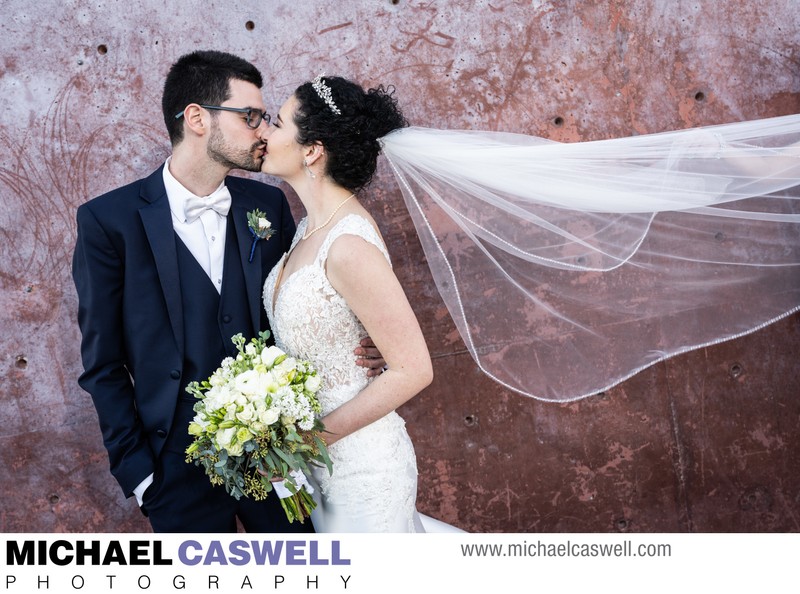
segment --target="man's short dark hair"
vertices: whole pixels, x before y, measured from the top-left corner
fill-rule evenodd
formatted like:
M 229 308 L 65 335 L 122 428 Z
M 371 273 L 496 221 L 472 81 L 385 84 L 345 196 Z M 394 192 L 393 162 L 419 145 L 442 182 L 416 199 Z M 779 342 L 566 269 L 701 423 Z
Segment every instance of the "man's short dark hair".
M 172 145 L 178 144 L 183 138 L 183 120 L 175 117 L 179 113 L 189 104 L 194 103 L 212 105 L 219 105 L 230 98 L 230 80 L 235 79 L 251 83 L 260 88 L 263 84 L 262 75 L 253 64 L 237 56 L 224 52 L 209 50 L 204 50 L 187 54 L 181 57 L 172 65 L 165 81 L 162 98 L 162 109 L 165 122 Z

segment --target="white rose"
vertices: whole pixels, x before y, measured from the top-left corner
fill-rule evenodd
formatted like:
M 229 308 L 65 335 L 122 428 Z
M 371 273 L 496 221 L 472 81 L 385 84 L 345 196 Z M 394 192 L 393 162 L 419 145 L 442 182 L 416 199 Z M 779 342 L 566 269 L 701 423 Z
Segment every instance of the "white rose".
M 289 384 L 296 370 L 296 358 L 288 357 L 272 369 L 272 373 L 279 384 L 284 385 Z
M 314 375 L 313 376 L 309 376 L 306 380 L 304 385 L 305 389 L 313 393 L 320 389 L 321 383 L 321 377 Z
M 223 449 L 227 450 L 231 447 L 231 442 L 235 436 L 237 429 L 234 427 L 230 427 L 232 428 L 218 430 L 215 435 L 216 440 L 218 449 L 222 450 Z
M 280 415 L 280 411 L 277 407 L 273 407 L 262 411 L 259 414 L 259 421 L 265 425 L 271 425 L 279 419 Z
M 262 350 L 261 357 L 262 362 L 268 367 L 271 367 L 276 359 L 280 356 L 285 354 L 282 350 L 275 346 L 270 346 Z
M 260 230 L 267 230 L 271 227 L 271 223 L 268 219 L 264 218 L 259 218 L 258 221 L 258 225 Z
M 236 418 L 240 421 L 244 423 L 249 423 L 256 418 L 256 412 L 255 407 L 251 404 L 247 404 L 240 411 L 236 413 Z

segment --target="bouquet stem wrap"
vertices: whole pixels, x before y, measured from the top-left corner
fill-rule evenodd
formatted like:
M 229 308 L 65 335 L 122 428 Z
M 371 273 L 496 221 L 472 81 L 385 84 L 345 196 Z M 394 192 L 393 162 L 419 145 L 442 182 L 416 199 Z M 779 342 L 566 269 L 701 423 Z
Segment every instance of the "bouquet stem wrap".
M 313 498 L 314 488 L 309 484 L 306 476 L 302 471 L 298 470 L 289 472 L 292 481 L 285 479 L 273 482 L 273 488 L 280 499 L 282 507 L 290 521 L 298 520 L 302 523 L 305 518 L 309 516 L 311 511 L 316 507 L 316 503 Z

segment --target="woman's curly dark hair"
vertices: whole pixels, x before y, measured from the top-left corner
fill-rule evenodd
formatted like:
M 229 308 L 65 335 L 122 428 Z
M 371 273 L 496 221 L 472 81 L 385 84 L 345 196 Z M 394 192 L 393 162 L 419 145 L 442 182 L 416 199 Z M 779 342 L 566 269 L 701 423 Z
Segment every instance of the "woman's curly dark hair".
M 335 182 L 353 192 L 357 192 L 369 184 L 375 172 L 381 147 L 379 139 L 394 130 L 408 126 L 408 122 L 402 114 L 393 95 L 394 88 L 377 87 L 365 91 L 360 85 L 340 77 L 325 77 L 321 79 L 331 90 L 330 96 L 340 114 L 336 113 L 317 92 L 310 81 L 299 86 L 294 94 L 299 104 L 293 119 L 298 129 L 297 140 L 302 146 L 320 142 L 327 153 L 327 173 Z

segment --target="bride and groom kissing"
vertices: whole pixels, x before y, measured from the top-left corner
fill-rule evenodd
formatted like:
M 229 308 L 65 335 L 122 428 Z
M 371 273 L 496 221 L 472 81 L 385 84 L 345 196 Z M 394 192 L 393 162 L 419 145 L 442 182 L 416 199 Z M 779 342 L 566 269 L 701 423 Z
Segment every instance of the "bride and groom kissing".
M 388 158 L 418 232 L 439 291 L 479 368 L 506 388 L 547 401 L 569 401 L 595 394 L 666 358 L 748 333 L 798 310 L 795 203 L 800 165 L 800 116 L 795 115 L 626 138 L 563 144 L 520 134 L 409 128 L 391 93 L 381 87 L 367 90 L 343 78 L 320 76 L 299 86 L 271 120 L 263 105 L 261 73 L 249 62 L 223 52 L 201 51 L 181 57 L 170 69 L 164 87 L 162 107 L 173 153 L 153 174 L 79 206 L 73 274 L 78 296 L 84 370 L 78 382 L 93 397 L 112 472 L 127 497 L 135 496 L 156 532 L 224 532 L 237 530 L 237 519 L 247 531 L 405 532 L 454 529 L 418 514 L 415 508 L 417 469 L 412 445 L 396 409 L 430 383 L 433 371 L 423 335 L 393 270 L 380 231 L 357 197 L 373 176 L 379 152 Z M 224 358 L 235 354 L 231 336 L 254 337 L 269 327 L 279 348 L 316 366 L 324 383 L 318 395 L 334 470 L 312 472 L 318 504 L 310 524 L 289 524 L 276 498 L 237 500 L 209 482 L 202 469 L 185 461 L 195 400 L 185 387 L 210 376 Z M 259 181 L 227 175 L 233 169 L 270 174 L 290 184 L 308 213 L 297 227 L 283 192 Z M 247 218 L 258 210 L 273 234 L 254 242 Z M 441 238 L 471 237 L 478 249 L 442 246 Z M 731 286 L 737 287 L 736 309 L 729 306 Z
M 426 387 L 432 379 L 432 365 L 419 325 L 394 273 L 377 225 L 357 197 L 374 175 L 382 136 L 407 125 L 392 95 L 382 88 L 366 90 L 342 78 L 321 76 L 300 86 L 272 119 L 266 112 L 261 94 L 262 78 L 256 66 L 234 55 L 216 51 L 198 51 L 180 57 L 170 68 L 163 90 L 162 109 L 173 154 L 153 174 L 80 205 L 72 274 L 78 294 L 83 372 L 78 380 L 95 404 L 112 473 L 127 497 L 134 496 L 156 532 L 234 532 L 238 521 L 249 532 L 412 532 L 441 527 L 417 513 L 415 504 L 417 472 L 413 446 L 395 409 Z M 185 461 L 195 398 L 185 391 L 190 382 L 207 379 L 224 358 L 235 354 L 230 338 L 239 332 L 248 339 L 269 328 L 281 349 L 312 361 L 323 380 L 320 399 L 333 473 L 322 467 L 313 475 L 318 502 L 310 523 L 288 523 L 276 497 L 235 499 L 209 482 L 202 469 Z M 227 175 L 232 170 L 260 171 L 286 181 L 298 195 L 308 214 L 297 226 L 283 192 L 259 181 Z M 253 244 L 246 217 L 259 209 L 274 233 Z

